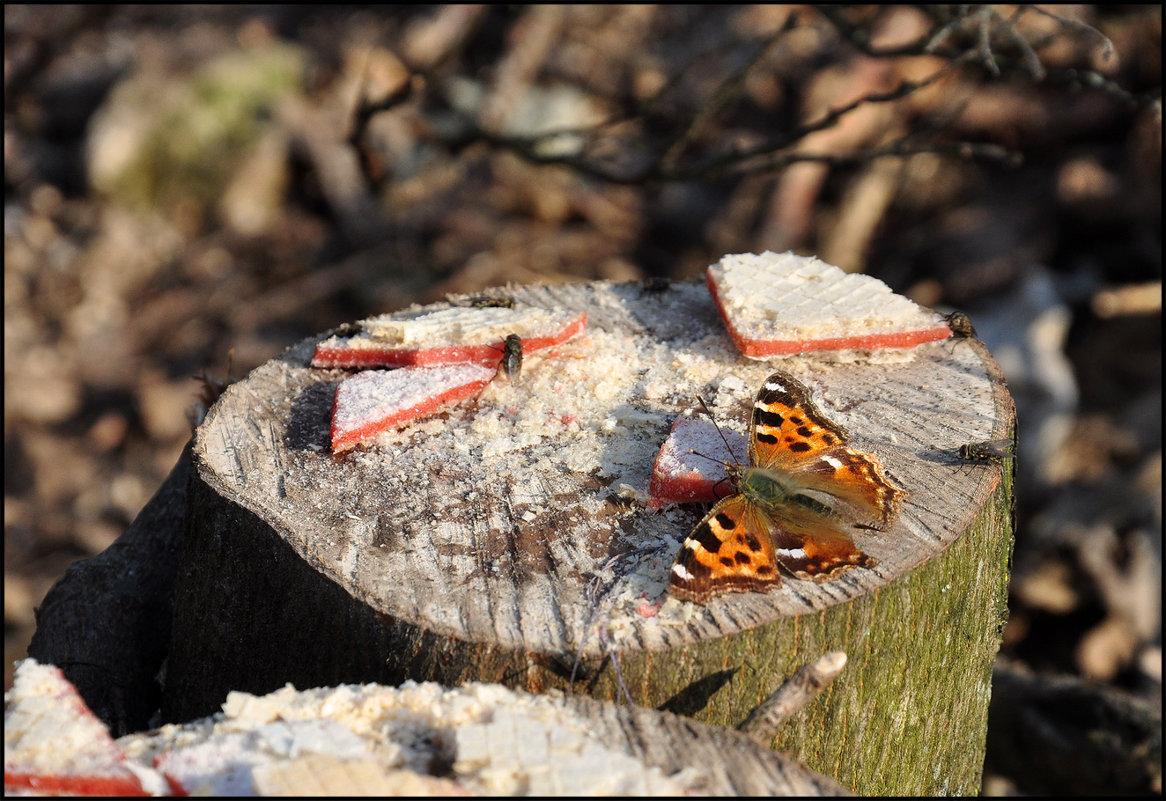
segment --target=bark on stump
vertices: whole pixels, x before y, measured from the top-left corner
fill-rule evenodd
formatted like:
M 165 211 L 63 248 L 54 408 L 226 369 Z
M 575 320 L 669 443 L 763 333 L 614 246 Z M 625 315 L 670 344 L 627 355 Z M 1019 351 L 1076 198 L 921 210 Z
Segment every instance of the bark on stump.
M 162 702 L 161 684 L 156 678 L 168 655 L 173 617 L 173 599 L 191 463 L 191 443 L 187 444 L 169 476 L 126 531 L 101 554 L 74 563 L 51 588 L 36 613 L 37 626 L 28 648 L 29 656 L 42 663 L 59 666 L 96 716 L 103 721 L 115 737 L 146 728 Z
M 978 341 L 961 339 L 920 346 L 910 361 L 842 362 L 816 354 L 758 362 L 739 357 L 701 281 L 649 292 L 639 284 L 598 284 L 508 289 L 518 303 L 586 310 L 588 331 L 548 356 L 529 356 L 519 384 L 492 383 L 477 399 L 381 439 L 377 446 L 333 456 L 328 445 L 333 391 L 345 372 L 308 367 L 317 337 L 300 343 L 227 389 L 196 434 L 163 713 L 174 722 L 213 713 L 231 689 L 265 694 L 289 681 L 302 688 L 345 682 L 431 680 L 453 687 L 474 679 L 539 693 L 554 688 L 691 715 L 708 723 L 734 727 L 801 665 L 835 649 L 848 653 L 848 668 L 805 714 L 781 731 L 774 745 L 862 794 L 965 794 L 979 791 L 994 657 L 1005 621 L 1012 513 L 1010 465 L 962 460 L 961 444 L 1011 436 L 1015 412 L 998 367 Z M 643 503 L 654 458 L 675 416 L 703 393 L 725 424 L 743 427 L 753 395 L 775 366 L 808 382 L 822 411 L 851 432 L 855 446 L 876 453 L 908 495 L 893 530 L 855 538 L 880 563 L 822 585 L 790 579 L 771 594 L 730 594 L 696 607 L 665 596 L 665 582 L 680 542 L 708 508 L 694 504 L 653 511 Z

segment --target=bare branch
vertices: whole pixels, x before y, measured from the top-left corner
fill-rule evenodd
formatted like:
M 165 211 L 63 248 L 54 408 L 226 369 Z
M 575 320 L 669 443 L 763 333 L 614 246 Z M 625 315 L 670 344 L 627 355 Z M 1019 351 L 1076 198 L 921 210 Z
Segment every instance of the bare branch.
M 538 140 L 496 136 L 480 131 L 479 138 L 494 146 L 513 152 L 534 163 L 563 165 L 595 179 L 619 185 L 636 185 L 651 181 L 678 181 L 716 178 L 732 173 L 758 174 L 783 168 L 798 162 L 816 162 L 838 167 L 862 164 L 883 156 L 905 157 L 925 153 L 947 154 L 967 159 L 978 159 L 996 162 L 1009 166 L 1018 166 L 1023 158 L 1020 153 L 992 143 L 956 142 L 908 145 L 903 140 L 883 147 L 844 154 L 818 154 L 799 151 L 777 154 L 768 151 L 786 146 L 776 142 L 766 149 L 758 148 L 730 153 L 699 165 L 680 166 L 667 171 L 653 163 L 642 169 L 622 169 L 590 160 L 582 156 L 544 155 L 537 150 Z M 795 143 L 800 137 L 791 136 Z M 804 126 L 815 130 L 817 126 Z
M 1011 19 L 1004 21 L 1005 32 L 1021 52 L 1022 59 L 1031 76 L 1037 81 L 1043 80 L 1046 74 L 1045 68 L 1032 45 L 1020 34 L 1014 23 L 1024 11 L 1018 7 Z
M 955 5 L 953 18 L 946 21 L 937 20 L 937 28 L 912 43 L 881 49 L 871 46 L 868 31 L 851 23 L 840 8 L 828 6 L 815 7 L 816 12 L 829 22 L 854 47 L 867 56 L 881 58 L 928 54 L 950 59 L 978 60 L 994 77 L 1002 74 L 1001 64 L 1012 60 L 1003 58 L 989 46 L 994 27 L 988 23 L 995 20 L 997 32 L 1011 40 L 1018 49 L 1026 71 L 1036 80 L 1042 80 L 1046 70 L 1036 53 L 1062 36 L 1060 32 L 1028 40 L 1014 25 L 1025 12 L 1035 12 L 1057 21 L 1063 29 L 1090 34 L 1102 40 L 1104 59 L 1109 60 L 1115 51 L 1112 41 L 1094 27 L 1084 22 L 1056 14 L 1044 8 L 1032 5 L 1019 5 L 1008 19 L 1003 18 L 995 7 L 987 5 Z M 976 42 L 974 47 L 962 50 L 942 44 L 970 23 L 975 26 Z M 928 7 L 936 17 L 943 7 Z M 976 55 L 976 59 L 965 59 L 971 53 Z
M 799 162 L 813 162 L 826 164 L 833 167 L 849 167 L 868 163 L 880 157 L 907 157 L 926 153 L 956 156 L 963 159 L 977 159 L 1000 163 L 1009 167 L 1019 166 L 1023 160 L 1023 155 L 998 145 L 988 143 L 962 142 L 938 143 L 914 146 L 901 141 L 883 147 L 843 154 L 817 154 L 801 152 L 776 155 L 760 163 L 741 167 L 742 172 L 753 174 L 780 169 Z
M 739 95 L 747 77 L 772 51 L 788 31 L 792 29 L 798 20 L 796 12 L 790 14 L 779 31 L 758 49 L 756 53 L 720 86 L 711 99 L 692 119 L 689 124 L 665 151 L 660 160 L 661 168 L 666 171 L 672 167 L 707 121 L 717 114 L 722 108 Z
M 905 55 L 937 55 L 946 62 L 930 76 L 918 81 L 904 80 L 888 91 L 872 93 L 827 112 L 814 121 L 793 126 L 763 141 L 744 147 L 730 146 L 707 155 L 684 157 L 697 139 L 739 93 L 746 77 L 763 62 L 774 46 L 795 24 L 792 16 L 742 66 L 724 80 L 704 106 L 679 127 L 674 139 L 661 143 L 633 135 L 622 147 L 611 147 L 605 133 L 615 119 L 586 127 L 542 132 L 538 136 L 516 137 L 485 129 L 472 119 L 462 120 L 465 139 L 509 151 L 534 164 L 559 165 L 600 182 L 621 185 L 706 179 L 779 170 L 797 162 L 814 162 L 835 166 L 856 165 L 884 156 L 904 157 L 927 152 L 991 161 L 1011 166 L 1021 163 L 1020 153 L 991 143 L 922 141 L 917 130 L 903 140 L 877 148 L 844 154 L 792 152 L 808 135 L 834 127 L 844 116 L 868 104 L 896 102 L 947 77 L 971 62 L 980 64 L 992 75 L 1007 75 L 1019 69 L 1032 79 L 1101 90 L 1123 104 L 1141 106 L 1155 98 L 1137 97 L 1096 72 L 1072 69 L 1046 70 L 1036 51 L 1055 38 L 1027 39 L 1016 24 L 1029 7 L 1019 7 L 1006 17 L 991 5 L 926 8 L 935 20 L 935 28 L 914 42 L 893 48 L 871 48 L 867 31 L 851 23 L 841 7 L 825 6 L 814 9 L 862 53 L 882 58 Z M 576 152 L 565 153 L 545 146 L 564 134 L 578 137 L 583 144 Z M 963 31 L 972 38 L 962 46 L 944 45 L 943 41 Z M 602 144 L 606 152 L 621 154 L 613 158 L 597 158 L 595 146 Z M 1091 28 L 1083 23 L 1065 19 L 1065 28 Z M 1005 55 L 995 49 L 1002 41 L 1009 45 Z
M 698 167 L 690 169 L 688 176 L 695 172 L 706 175 L 716 174 L 747 160 L 788 147 L 804 138 L 808 134 L 831 127 L 842 117 L 863 105 L 875 103 L 893 102 L 934 83 L 955 69 L 957 63 L 949 63 L 928 78 L 918 82 L 904 81 L 895 88 L 885 93 L 873 93 L 844 106 L 829 111 L 817 121 L 797 126 L 778 137 L 746 149 L 730 151 Z
M 1103 47 L 1102 58 L 1107 61 L 1115 55 L 1115 47 L 1111 39 L 1093 26 L 1081 21 L 1055 14 L 1044 8 L 1034 5 L 1023 5 L 1018 10 L 1030 11 L 1040 14 L 1056 21 L 1063 27 L 1092 34 L 1101 39 Z
M 981 61 L 994 77 L 1000 77 L 1000 70 L 993 55 L 991 45 L 991 32 L 990 23 L 994 15 L 993 10 L 987 6 L 980 6 L 975 15 L 975 20 L 977 32 L 977 50 Z
M 1051 83 L 1078 88 L 1084 87 L 1099 90 L 1124 105 L 1140 108 L 1149 105 L 1160 98 L 1160 87 L 1142 95 L 1134 95 L 1099 73 L 1092 70 L 1067 69 L 1049 70 L 1047 79 Z
M 957 16 L 938 29 L 926 42 L 922 51 L 929 54 L 937 52 L 942 42 L 950 36 L 964 24 L 964 17 Z
M 926 34 L 913 42 L 893 47 L 876 48 L 871 45 L 868 32 L 850 22 L 838 7 L 827 5 L 817 5 L 814 10 L 833 25 L 838 32 L 854 47 L 865 55 L 876 58 L 888 58 L 909 55 L 920 55 L 932 52 L 925 49 L 932 34 Z M 948 56 L 950 52 L 936 52 L 937 55 Z

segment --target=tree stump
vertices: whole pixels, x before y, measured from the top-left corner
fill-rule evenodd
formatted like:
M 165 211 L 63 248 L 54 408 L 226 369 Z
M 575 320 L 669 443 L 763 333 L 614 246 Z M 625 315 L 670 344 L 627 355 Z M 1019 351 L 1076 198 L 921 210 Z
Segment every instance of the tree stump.
M 265 694 L 289 681 L 301 688 L 351 682 L 493 682 L 536 693 L 556 688 L 602 700 L 620 699 L 735 727 L 797 668 L 829 651 L 845 650 L 850 662 L 838 680 L 774 742 L 810 767 L 863 794 L 965 794 L 979 791 L 993 663 L 1004 623 L 1011 538 L 1011 468 L 959 457 L 960 445 L 1011 436 L 1015 413 L 999 369 L 980 343 L 970 337 L 918 346 L 907 361 L 883 355 L 859 362 L 814 353 L 760 362 L 738 355 L 702 282 L 675 283 L 665 288 L 603 283 L 507 289 L 517 303 L 587 311 L 588 331 L 545 355 L 530 355 L 518 383 L 493 382 L 474 400 L 380 438 L 376 445 L 334 456 L 328 443 L 332 396 L 345 371 L 308 367 L 317 337 L 299 343 L 227 389 L 197 430 L 162 714 L 175 722 L 214 712 L 231 689 Z M 666 595 L 668 572 L 681 542 L 708 509 L 700 504 L 651 509 L 645 498 L 654 459 L 676 415 L 704 396 L 724 425 L 744 430 L 753 396 L 775 366 L 804 380 L 824 413 L 851 432 L 855 447 L 875 453 L 908 494 L 892 530 L 854 537 L 879 564 L 821 584 L 789 578 L 772 594 L 725 594 L 700 607 Z
M 145 728 L 161 703 L 161 686 L 155 678 L 167 657 L 173 618 L 173 600 L 191 462 L 189 442 L 169 476 L 126 531 L 101 554 L 74 563 L 53 586 L 36 612 L 37 628 L 28 647 L 29 655 L 42 663 L 59 666 L 90 707 L 116 737 Z

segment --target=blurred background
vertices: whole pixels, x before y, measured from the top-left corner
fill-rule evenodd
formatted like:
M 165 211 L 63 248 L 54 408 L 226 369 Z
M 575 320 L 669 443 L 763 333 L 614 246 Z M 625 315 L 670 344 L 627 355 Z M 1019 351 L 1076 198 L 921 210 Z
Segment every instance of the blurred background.
M 505 283 L 696 278 L 725 253 L 795 250 L 877 278 L 924 305 L 966 311 L 1003 368 L 1018 406 L 1017 525 L 1010 619 L 995 676 L 985 792 L 1161 793 L 1162 384 L 1161 380 L 1162 6 L 327 6 L 4 6 L 4 531 L 5 687 L 35 628 L 34 607 L 71 562 L 103 551 L 127 526 L 165 478 L 188 438 L 202 375 L 239 378 L 298 340 L 347 321 Z

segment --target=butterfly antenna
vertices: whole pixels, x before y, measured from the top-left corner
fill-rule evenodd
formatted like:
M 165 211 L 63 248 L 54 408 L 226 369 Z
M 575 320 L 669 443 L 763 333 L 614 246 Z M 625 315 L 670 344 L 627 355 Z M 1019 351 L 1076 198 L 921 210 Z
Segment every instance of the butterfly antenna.
M 689 453 L 709 460 L 715 462 L 719 464 L 724 464 L 723 460 L 714 458 L 698 452 L 693 449 L 689 449 Z
M 731 460 L 736 458 L 728 442 L 716 421 L 714 416 L 701 395 L 697 394 L 697 398 L 700 404 L 712 422 L 724 444 Z M 691 452 L 704 458 L 711 458 L 692 451 Z

